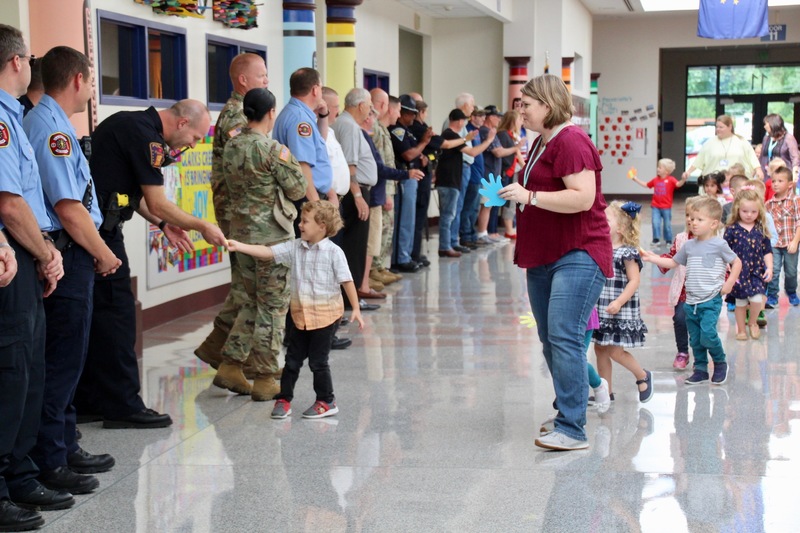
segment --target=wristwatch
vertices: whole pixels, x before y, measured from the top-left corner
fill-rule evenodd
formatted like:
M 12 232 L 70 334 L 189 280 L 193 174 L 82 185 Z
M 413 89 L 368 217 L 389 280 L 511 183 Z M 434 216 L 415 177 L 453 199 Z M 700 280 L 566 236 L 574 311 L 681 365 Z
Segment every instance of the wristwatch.
M 536 206 L 538 202 L 536 194 L 538 193 L 536 191 L 532 191 L 532 194 L 529 205 L 534 206 Z

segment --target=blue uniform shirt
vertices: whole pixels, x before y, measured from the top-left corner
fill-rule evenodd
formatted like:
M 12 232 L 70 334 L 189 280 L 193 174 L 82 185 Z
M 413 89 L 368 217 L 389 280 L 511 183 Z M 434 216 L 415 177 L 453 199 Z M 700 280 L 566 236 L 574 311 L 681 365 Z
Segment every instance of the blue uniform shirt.
M 42 231 L 48 231 L 52 229 L 52 223 L 48 215 L 45 205 L 38 168 L 33 149 L 22 127 L 23 107 L 18 101 L 5 91 L 0 90 L 0 170 L 0 191 L 7 192 L 21 196 L 30 207 Z M 5 226 L 0 220 L 0 230 Z
M 38 165 L 48 213 L 53 223 L 53 229 L 63 229 L 62 225 L 54 207 L 61 200 L 68 199 L 82 202 L 91 177 L 89 166 L 78 141 L 74 128 L 60 105 L 51 97 L 44 94 L 38 105 L 33 108 L 23 120 L 23 127 L 33 147 Z M 102 224 L 102 215 L 93 189 L 90 214 L 97 229 Z
M 327 194 L 331 187 L 333 176 L 332 168 L 327 153 L 325 142 L 316 126 L 317 118 L 314 112 L 304 103 L 293 97 L 279 114 L 274 125 L 272 136 L 277 142 L 286 145 L 299 162 L 307 163 L 312 169 L 312 175 L 315 188 L 322 194 Z

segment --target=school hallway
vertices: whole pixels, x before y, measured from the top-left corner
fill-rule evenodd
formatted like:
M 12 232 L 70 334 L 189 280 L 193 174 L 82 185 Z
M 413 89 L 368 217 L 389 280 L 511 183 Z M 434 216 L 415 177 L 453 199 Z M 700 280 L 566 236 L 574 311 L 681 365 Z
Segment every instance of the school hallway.
M 74 509 L 44 513 L 47 532 L 393 532 L 426 531 L 448 532 L 615 531 L 799 531 L 794 489 L 800 472 L 800 380 L 798 376 L 800 308 L 791 308 L 782 294 L 780 308 L 767 312 L 769 325 L 760 340 L 736 341 L 732 314 L 723 313 L 719 322 L 731 369 L 726 385 L 686 387 L 682 382 L 690 372 L 673 370 L 674 344 L 671 309 L 666 302 L 670 279 L 646 264 L 640 289 L 643 317 L 650 331 L 646 346 L 632 352 L 654 376 L 655 395 L 648 404 L 639 404 L 634 378 L 618 365 L 613 369 L 616 401 L 603 416 L 589 408 L 587 428 L 591 446 L 587 451 L 549 452 L 534 446 L 540 423 L 552 410 L 552 387 L 535 331 L 520 323 L 529 310 L 524 272 L 512 264 L 513 243 L 490 246 L 456 259 L 438 259 L 435 236 L 426 246 L 432 266 L 387 288 L 391 295 L 380 310 L 365 313 L 367 325 L 360 334 L 352 324 L 340 333 L 353 339 L 350 349 L 330 353 L 339 415 L 321 420 L 304 420 L 299 414 L 314 401 L 310 370 L 302 368 L 290 419 L 271 420 L 272 402 L 257 403 L 211 386 L 214 371 L 194 357 L 193 351 L 209 331 L 218 306 L 144 332 L 143 387 L 147 406 L 171 414 L 176 423 L 171 428 L 148 430 L 102 430 L 99 423 L 81 425 L 83 448 L 93 453 L 113 453 L 118 463 L 111 472 L 98 475 L 102 487 L 94 494 L 78 496 Z M 650 243 L 649 206 L 644 206 L 642 243 Z M 684 218 L 680 201 L 673 218 L 677 231 Z

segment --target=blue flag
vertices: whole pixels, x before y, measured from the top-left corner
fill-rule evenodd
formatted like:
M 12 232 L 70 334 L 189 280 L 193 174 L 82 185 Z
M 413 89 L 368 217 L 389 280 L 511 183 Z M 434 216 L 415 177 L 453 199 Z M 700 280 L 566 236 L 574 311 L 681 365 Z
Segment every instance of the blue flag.
M 768 0 L 700 0 L 697 35 L 704 38 L 717 39 L 737 39 L 761 37 L 768 34 Z

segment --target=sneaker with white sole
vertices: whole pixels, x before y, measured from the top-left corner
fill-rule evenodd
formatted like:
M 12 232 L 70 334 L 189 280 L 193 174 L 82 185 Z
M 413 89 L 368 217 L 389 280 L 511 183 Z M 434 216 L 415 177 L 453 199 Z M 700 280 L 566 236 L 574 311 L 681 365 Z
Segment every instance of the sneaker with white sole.
M 316 401 L 310 408 L 303 412 L 302 417 L 309 419 L 316 419 L 336 415 L 339 411 L 335 403 L 335 402 L 328 403 L 320 401 Z
M 694 370 L 693 374 L 683 382 L 687 385 L 695 385 L 704 383 L 708 382 L 709 378 L 708 372 L 698 370 Z
M 574 439 L 564 434 L 557 431 L 553 431 L 543 436 L 541 436 L 535 440 L 535 445 L 547 449 L 559 451 L 567 451 L 587 449 L 589 446 L 588 440 L 582 440 Z
M 276 419 L 284 419 L 288 417 L 292 412 L 290 402 L 284 399 L 276 400 L 274 407 L 271 414 L 271 418 Z
M 611 404 L 611 399 L 608 388 L 608 382 L 603 378 L 601 378 L 601 383 L 598 387 L 594 388 L 595 405 L 599 414 L 607 412 Z
M 725 383 L 727 379 L 728 373 L 728 367 L 727 363 L 715 363 L 713 373 L 711 379 L 712 384 L 717 385 L 721 385 Z

